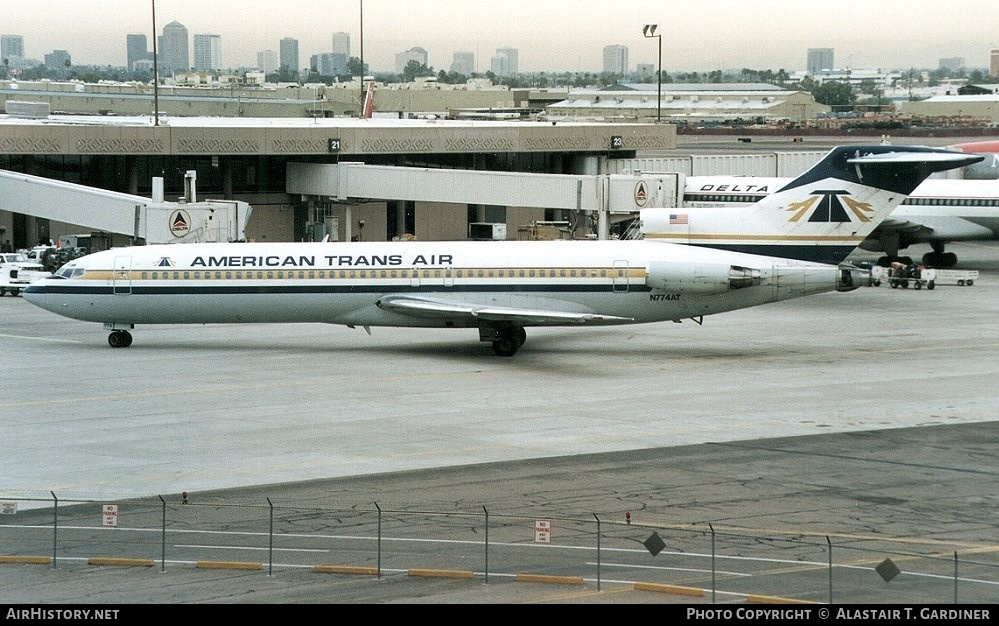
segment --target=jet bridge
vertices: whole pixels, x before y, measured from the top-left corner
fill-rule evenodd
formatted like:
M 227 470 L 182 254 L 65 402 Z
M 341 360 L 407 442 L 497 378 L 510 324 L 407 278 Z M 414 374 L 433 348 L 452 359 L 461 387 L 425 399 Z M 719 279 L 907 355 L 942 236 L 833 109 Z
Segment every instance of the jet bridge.
M 153 198 L 111 191 L 14 172 L 0 170 L 0 210 L 78 225 L 86 229 L 125 235 L 150 244 L 213 241 L 233 241 L 245 238 L 245 226 L 253 209 L 243 201 L 215 200 L 196 202 L 195 171 L 189 171 L 185 178 L 185 197 L 183 202 L 164 202 L 163 197 L 163 182 L 161 178 L 153 178 Z
M 610 216 L 614 214 L 634 214 L 644 208 L 665 208 L 678 206 L 684 184 L 681 173 L 579 175 L 540 174 L 372 165 L 352 162 L 335 164 L 288 163 L 286 192 L 309 197 L 317 197 L 345 203 L 368 199 L 400 200 L 558 209 L 597 213 L 597 238 L 608 239 Z

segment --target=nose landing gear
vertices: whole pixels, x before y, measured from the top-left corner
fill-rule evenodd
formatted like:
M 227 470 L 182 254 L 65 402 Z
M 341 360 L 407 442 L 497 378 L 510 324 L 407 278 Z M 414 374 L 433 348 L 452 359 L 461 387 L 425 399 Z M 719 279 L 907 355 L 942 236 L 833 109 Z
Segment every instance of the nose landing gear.
M 132 343 L 132 336 L 127 330 L 113 330 L 108 337 L 108 344 L 113 348 L 128 348 Z

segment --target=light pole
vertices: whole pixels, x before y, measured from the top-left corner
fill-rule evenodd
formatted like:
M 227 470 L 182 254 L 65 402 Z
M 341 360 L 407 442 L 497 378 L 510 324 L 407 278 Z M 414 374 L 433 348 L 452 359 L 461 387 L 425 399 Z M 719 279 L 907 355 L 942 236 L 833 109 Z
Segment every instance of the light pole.
M 647 24 L 643 26 L 643 35 L 647 38 L 654 38 L 658 39 L 658 59 L 657 82 L 657 123 L 661 123 L 661 102 L 662 80 L 662 49 L 661 34 L 656 34 L 658 24 Z
M 153 71 L 154 93 L 154 126 L 158 126 L 158 74 L 157 65 L 158 61 L 157 54 L 156 17 L 155 0 L 151 0 L 152 10 L 152 27 L 153 31 L 152 35 L 153 53 Z

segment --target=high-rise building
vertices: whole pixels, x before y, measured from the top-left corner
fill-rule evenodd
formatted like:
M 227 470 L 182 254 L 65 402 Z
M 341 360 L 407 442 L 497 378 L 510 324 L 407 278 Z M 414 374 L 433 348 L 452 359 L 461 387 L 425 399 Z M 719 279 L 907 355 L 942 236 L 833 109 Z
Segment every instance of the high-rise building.
M 999 48 L 991 49 L 990 64 L 989 77 L 999 77 Z
M 491 60 L 491 71 L 498 76 L 509 76 L 519 73 L 519 54 L 517 49 L 513 48 L 501 48 L 496 50 L 496 54 Z
M 148 49 L 147 44 L 147 39 L 145 34 L 128 34 L 126 37 L 127 53 L 127 69 L 134 72 L 136 62 L 151 59 L 151 53 Z
M 1 59 L 24 58 L 24 41 L 23 36 L 6 34 L 7 35 L 0 35 L 0 55 Z
M 217 34 L 206 34 L 194 34 L 194 69 L 198 71 L 209 71 L 221 69 L 221 37 Z
M 396 55 L 396 72 L 401 74 L 410 61 L 416 61 L 422 66 L 428 65 L 428 51 L 421 47 L 414 47 Z
M 341 76 L 348 74 L 347 65 L 347 57 L 342 53 L 320 53 L 311 57 L 310 67 L 322 76 Z
M 44 64 L 46 68 L 56 70 L 65 70 L 70 66 L 71 62 L 70 54 L 65 50 L 53 50 L 52 52 L 44 55 Z
M 349 59 L 350 55 L 350 37 L 349 33 L 343 32 L 335 32 L 332 37 L 332 52 L 342 54 Z
M 943 58 L 939 59 L 939 69 L 943 70 L 954 71 L 960 70 L 960 69 L 965 67 L 965 59 L 962 57 L 952 57 L 950 58 Z
M 158 58 L 157 65 L 161 71 L 185 71 L 190 69 L 189 37 L 187 28 L 176 20 L 163 27 L 163 33 L 158 39 L 159 43 L 157 49 Z
M 292 71 L 298 72 L 301 68 L 299 64 L 299 43 L 297 39 L 289 37 L 285 37 L 280 40 L 279 53 L 279 63 L 281 68 L 286 68 Z
M 826 70 L 834 70 L 834 49 L 830 48 L 810 48 L 807 52 L 807 74 L 814 75 Z
M 276 52 L 272 50 L 265 50 L 257 53 L 257 69 L 264 73 L 265 75 L 273 73 L 279 68 L 278 61 L 278 56 Z
M 603 48 L 603 71 L 619 75 L 625 76 L 629 73 L 628 58 L 628 47 L 621 45 L 608 45 Z
M 473 52 L 463 51 L 457 51 L 453 53 L 453 59 L 449 71 L 468 76 L 475 72 L 475 58 Z

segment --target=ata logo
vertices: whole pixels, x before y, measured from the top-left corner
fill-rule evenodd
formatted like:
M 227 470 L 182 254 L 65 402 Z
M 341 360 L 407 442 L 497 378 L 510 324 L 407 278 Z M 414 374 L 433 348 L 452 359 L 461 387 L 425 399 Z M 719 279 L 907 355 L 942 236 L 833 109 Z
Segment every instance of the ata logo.
M 839 223 L 853 222 L 850 212 L 861 222 L 869 222 L 874 211 L 873 207 L 869 203 L 857 201 L 850 196 L 850 192 L 846 190 L 814 190 L 811 194 L 816 194 L 804 201 L 791 203 L 786 210 L 793 213 L 789 220 L 791 222 L 799 222 L 804 215 L 809 214 L 806 222 Z
M 186 235 L 190 232 L 191 218 L 187 211 L 182 209 L 177 209 L 170 214 L 169 223 L 170 232 L 176 237 L 182 237 Z

